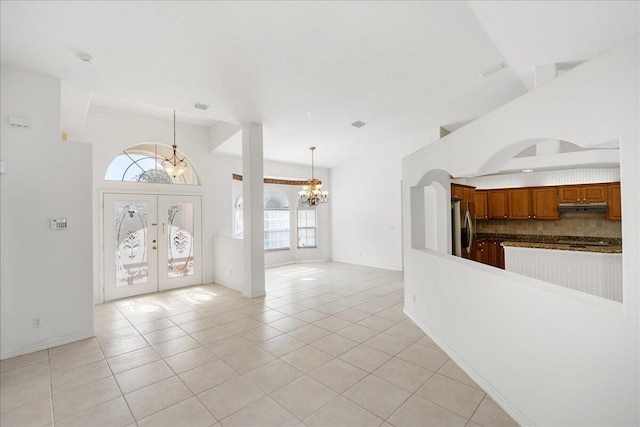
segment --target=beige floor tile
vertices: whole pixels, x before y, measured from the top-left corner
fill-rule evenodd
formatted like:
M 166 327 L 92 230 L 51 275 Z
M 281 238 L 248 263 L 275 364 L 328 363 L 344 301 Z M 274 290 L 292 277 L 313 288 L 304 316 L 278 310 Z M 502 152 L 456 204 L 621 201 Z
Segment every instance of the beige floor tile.
M 282 357 L 281 359 L 301 371 L 306 373 L 324 364 L 334 357 L 312 346 L 305 346 Z
M 248 317 L 244 314 L 234 310 L 230 310 L 223 313 L 212 316 L 212 318 L 220 324 L 224 324 Z
M 334 315 L 349 308 L 349 307 L 338 304 L 340 303 L 333 302 L 329 303 L 315 307 L 314 309 L 316 310 L 330 315 Z
M 161 357 L 165 358 L 191 349 L 196 348 L 201 346 L 201 344 L 190 336 L 182 336 L 182 337 L 160 343 L 153 346 L 155 350 Z
M 412 393 L 413 393 L 433 375 L 433 372 L 403 360 L 394 357 L 374 371 L 373 374 L 394 384 Z
M 116 375 L 115 377 L 123 394 L 126 394 L 168 378 L 174 376 L 175 374 L 171 368 L 162 359 L 148 364 L 144 365 Z
M 202 316 L 203 317 L 177 325 L 186 332 L 190 334 L 210 329 L 221 325 L 213 319 Z
M 33 403 L 42 399 L 50 397 L 50 382 L 48 362 L 44 361 L 5 372 L 0 375 L 0 412 L 11 410 Z
M 252 314 L 251 317 L 264 323 L 268 323 L 286 318 L 287 315 L 276 310 L 270 310 L 260 313 Z
M 236 334 L 223 326 L 217 326 L 215 327 L 196 332 L 190 335 L 202 344 L 202 345 L 206 345 L 221 339 L 223 339 Z
M 358 343 L 342 336 L 334 333 L 316 341 L 311 344 L 322 351 L 336 357 L 356 346 Z
M 49 349 L 49 358 L 52 359 L 64 357 L 67 357 L 87 349 L 95 348 L 99 347 L 98 342 L 95 338 L 90 338 L 78 341 L 54 347 Z
M 16 369 L 25 367 L 39 362 L 48 361 L 49 357 L 48 354 L 48 350 L 43 350 L 35 352 L 3 360 L 0 360 L 0 373 L 5 372 Z
M 254 328 L 264 325 L 265 324 L 255 319 L 248 317 L 246 317 L 229 323 L 225 323 L 225 327 L 235 333 L 241 333 Z
M 227 364 L 240 373 L 245 373 L 269 362 L 276 358 L 268 352 L 259 347 L 254 346 L 233 354 L 222 359 L 227 363 Z
M 156 320 L 134 326 L 141 334 L 146 334 L 168 328 L 175 327 L 175 323 L 167 318 L 163 318 Z
M 311 427 L 363 427 L 378 426 L 382 424 L 383 420 L 375 415 L 341 396 L 338 396 L 326 405 L 309 417 L 304 420 L 305 425 Z
M 205 347 L 199 347 L 174 355 L 163 360 L 178 374 L 182 373 L 217 359 L 218 358 Z
M 216 386 L 238 376 L 239 374 L 222 360 L 218 359 L 207 363 L 185 372 L 179 375 L 186 385 L 196 394 Z
M 428 401 L 414 395 L 403 404 L 388 420 L 394 427 L 413 427 L 417 426 L 434 427 L 443 427 L 447 426 L 456 427 L 460 427 L 465 426 L 467 420 L 455 413 Z
M 471 418 L 472 421 L 483 426 L 510 427 L 514 427 L 518 425 L 491 397 L 487 395 L 483 400 L 476 411 Z
M 289 334 L 283 334 L 264 342 L 260 344 L 260 347 L 266 350 L 277 357 L 281 357 L 306 345 L 303 341 L 297 339 Z
M 466 418 L 470 418 L 486 394 L 482 391 L 443 376 L 435 374 L 415 393 L 417 395 L 455 412 L 460 415 Z
M 222 426 L 227 427 L 262 427 L 267 424 L 270 426 L 280 426 L 284 427 L 291 426 L 295 426 L 299 424 L 299 420 L 270 398 L 266 396 L 252 403 L 231 415 L 221 421 Z
M 426 335 L 417 327 L 413 325 L 407 325 L 402 322 L 384 331 L 388 334 L 410 341 L 415 342 Z
M 244 377 L 260 388 L 264 393 L 269 394 L 288 384 L 303 375 L 303 373 L 281 360 L 275 360 L 246 373 Z
M 87 409 L 121 396 L 121 393 L 116 382 L 113 377 L 109 377 L 93 382 L 53 396 L 53 404 L 55 420 L 58 421 L 79 413 Z
M 0 413 L 0 425 L 9 427 L 12 426 L 19 426 L 40 427 L 47 426 L 53 423 L 52 412 L 51 399 L 47 397 L 24 406 L 21 406 L 15 409 L 6 411 Z
M 152 347 L 147 347 L 120 355 L 107 359 L 107 362 L 114 375 L 152 362 L 161 359 L 161 357 Z
M 100 361 L 92 363 L 64 372 L 55 372 L 51 374 L 51 379 L 52 393 L 56 394 L 67 391 L 72 389 L 92 382 L 104 378 L 113 376 L 108 364 L 105 360 L 100 360 Z
M 293 303 L 288 305 L 282 306 L 277 308 L 277 310 L 289 316 L 291 316 L 295 314 L 303 312 L 311 308 L 303 304 L 301 304 Z
M 135 337 L 126 338 L 115 341 L 109 342 L 101 345 L 102 352 L 106 358 L 108 358 L 143 348 L 149 346 L 149 343 L 141 336 L 133 336 Z
M 355 324 L 349 326 L 338 331 L 337 333 L 348 338 L 358 342 L 362 343 L 375 336 L 379 334 L 379 332 L 361 325 Z
M 268 326 L 275 328 L 284 333 L 292 331 L 303 326 L 307 325 L 307 323 L 303 321 L 293 317 L 287 317 L 269 323 Z
M 177 403 L 187 399 L 194 395 L 187 386 L 177 377 L 172 377 L 125 395 L 125 398 L 136 420 L 140 420 L 154 413 L 169 407 Z
M 238 377 L 219 385 L 202 393 L 198 394 L 198 398 L 216 418 L 220 420 L 241 409 L 251 403 L 263 397 L 264 393 L 256 386 L 243 377 Z
M 256 344 L 261 343 L 282 334 L 282 332 L 274 328 L 267 325 L 263 325 L 256 328 L 251 329 L 238 335 Z
M 140 332 L 133 326 L 126 327 L 113 330 L 104 331 L 100 333 L 96 332 L 96 338 L 101 345 L 110 342 L 120 340 L 126 338 L 141 336 Z
M 385 333 L 381 333 L 364 342 L 364 344 L 382 351 L 392 355 L 396 355 L 402 351 L 410 345 L 411 345 L 411 342 L 406 340 L 389 335 Z
M 361 344 L 348 351 L 340 356 L 341 359 L 355 366 L 368 372 L 372 372 L 383 364 L 393 356 L 362 344 Z
M 367 376 L 367 372 L 339 359 L 334 359 L 321 366 L 311 371 L 308 375 L 319 381 L 338 393 L 342 393 L 362 379 Z
M 217 357 L 221 358 L 232 354 L 250 347 L 254 345 L 251 341 L 245 339 L 238 335 L 234 335 L 215 341 L 207 345 L 206 348 Z
M 467 427 L 484 427 L 472 421 L 468 421 L 466 425 L 464 426 Z
M 51 358 L 49 365 L 52 372 L 63 372 L 88 364 L 101 360 L 105 358 L 101 350 L 98 346 L 94 346 L 78 350 L 69 354 L 61 355 L 55 358 Z
M 396 322 L 388 319 L 372 315 L 357 323 L 359 325 L 381 332 L 387 331 L 387 330 L 396 325 Z
M 308 323 L 312 323 L 327 317 L 330 315 L 320 312 L 316 310 L 310 309 L 293 315 L 293 317 Z
M 271 394 L 271 398 L 281 405 L 299 419 L 304 419 L 333 399 L 337 394 L 319 382 L 309 376 L 304 376 Z
M 397 357 L 432 371 L 437 371 L 449 360 L 448 356 L 443 352 L 415 344 L 408 347 L 397 355 Z
M 294 330 L 287 334 L 295 338 L 308 344 L 313 342 L 330 334 L 331 332 L 325 329 L 319 327 L 315 325 L 309 324 Z
M 177 426 L 200 427 L 205 427 L 217 424 L 215 419 L 196 397 L 193 397 L 169 407 L 138 421 L 138 426 L 143 427 L 162 427 Z
M 56 427 L 85 427 L 89 426 L 96 427 L 100 426 L 111 427 L 119 427 L 126 426 L 134 422 L 133 417 L 123 397 L 120 397 L 85 410 L 75 415 L 56 422 Z
M 409 392 L 373 375 L 369 375 L 345 392 L 343 395 L 347 398 L 380 417 L 386 419 L 412 395 Z
M 439 374 L 471 386 L 477 389 L 482 390 L 482 388 L 471 379 L 452 359 L 448 360 L 438 371 Z
M 351 322 L 335 316 L 330 316 L 323 319 L 317 321 L 313 323 L 313 324 L 329 331 L 334 332 L 338 331 L 352 324 Z
M 194 310 L 173 316 L 169 317 L 172 322 L 177 325 L 181 325 L 198 320 L 199 319 L 203 319 L 207 317 L 199 312 Z
M 186 335 L 186 332 L 177 326 L 170 327 L 154 331 L 143 335 L 143 336 L 149 343 L 153 345 L 157 344 L 181 337 Z
M 371 315 L 353 308 L 349 309 L 345 310 L 335 314 L 334 316 L 350 322 L 355 323 L 359 322 L 365 319 Z

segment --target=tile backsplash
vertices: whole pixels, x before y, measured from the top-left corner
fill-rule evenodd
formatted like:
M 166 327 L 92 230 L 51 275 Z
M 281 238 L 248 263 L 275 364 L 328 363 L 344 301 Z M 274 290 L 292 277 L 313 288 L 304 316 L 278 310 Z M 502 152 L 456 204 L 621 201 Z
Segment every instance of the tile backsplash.
M 595 237 L 610 238 L 622 238 L 621 225 L 621 221 L 610 221 L 606 219 L 606 213 L 560 213 L 560 220 L 485 220 L 476 222 L 476 229 L 477 233 L 489 234 L 514 234 L 525 235 L 558 236 Z

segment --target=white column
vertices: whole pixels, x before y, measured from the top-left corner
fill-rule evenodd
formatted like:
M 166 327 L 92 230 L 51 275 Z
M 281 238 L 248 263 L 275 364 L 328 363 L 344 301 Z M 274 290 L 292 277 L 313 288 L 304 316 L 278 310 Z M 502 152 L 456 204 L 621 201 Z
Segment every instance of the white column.
M 264 188 L 263 179 L 263 129 L 261 124 L 251 123 L 242 126 L 243 190 L 243 214 L 244 228 L 243 232 L 244 258 L 244 270 L 243 295 L 252 298 L 265 295 L 264 252 L 264 235 L 263 192 Z

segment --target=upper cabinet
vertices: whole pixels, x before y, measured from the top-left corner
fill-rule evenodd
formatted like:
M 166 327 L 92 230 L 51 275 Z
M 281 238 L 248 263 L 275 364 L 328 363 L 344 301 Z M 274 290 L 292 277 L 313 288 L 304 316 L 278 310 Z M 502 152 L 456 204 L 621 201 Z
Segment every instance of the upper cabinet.
M 607 184 L 607 220 L 621 220 L 622 215 L 621 208 L 621 201 L 620 182 Z
M 508 219 L 508 194 L 506 189 L 500 189 L 498 190 L 488 190 L 487 194 L 487 198 L 488 214 L 489 219 Z
M 510 189 L 507 191 L 508 197 L 508 219 L 529 219 L 532 217 L 531 206 L 530 189 L 526 188 L 519 188 L 517 189 Z
M 474 201 L 475 188 L 470 186 L 463 185 L 457 184 L 451 184 L 451 199 L 454 200 L 467 201 L 471 202 Z
M 559 195 L 559 203 L 583 203 L 606 202 L 606 184 L 587 184 L 585 185 L 560 186 L 558 189 Z
M 475 216 L 476 220 L 486 220 L 490 217 L 488 217 L 487 194 L 489 192 L 482 190 L 475 190 L 474 196 L 475 206 Z
M 533 212 L 533 219 L 559 219 L 558 200 L 558 189 L 555 187 L 538 187 L 532 189 L 531 193 Z

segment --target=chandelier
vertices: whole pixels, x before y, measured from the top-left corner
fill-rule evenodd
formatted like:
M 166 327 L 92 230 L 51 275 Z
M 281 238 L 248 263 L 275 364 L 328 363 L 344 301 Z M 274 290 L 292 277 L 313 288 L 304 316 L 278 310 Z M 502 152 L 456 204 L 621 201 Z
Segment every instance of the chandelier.
M 173 154 L 170 158 L 166 158 L 162 161 L 161 165 L 167 172 L 167 173 L 175 178 L 183 174 L 187 168 L 187 164 L 184 158 L 180 159 L 177 155 L 176 134 L 176 115 L 174 109 L 173 114 Z
M 323 191 L 321 181 L 314 177 L 314 151 L 317 147 L 310 147 L 312 155 L 312 177 L 298 194 L 299 194 L 299 205 L 304 206 L 315 207 L 322 203 L 326 203 L 328 200 L 328 191 Z

